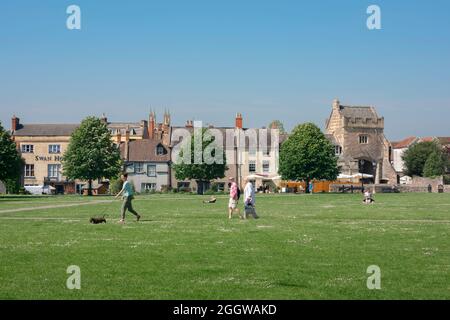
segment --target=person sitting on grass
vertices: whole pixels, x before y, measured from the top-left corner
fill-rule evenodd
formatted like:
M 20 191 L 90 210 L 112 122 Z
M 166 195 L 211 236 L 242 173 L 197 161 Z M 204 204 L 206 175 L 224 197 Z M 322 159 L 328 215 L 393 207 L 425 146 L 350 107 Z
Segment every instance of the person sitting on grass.
M 217 200 L 218 199 L 213 196 L 211 196 L 209 200 L 205 200 L 202 202 L 208 204 L 212 203 L 215 203 Z
M 364 198 L 363 203 L 368 204 L 370 204 L 374 202 L 374 200 L 372 196 L 372 193 L 368 190 L 367 189 L 364 193 Z
M 136 216 L 137 221 L 139 221 L 141 217 L 133 208 L 132 205 L 132 201 L 134 197 L 133 195 L 133 191 L 130 183 L 127 181 L 128 175 L 129 174 L 125 173 L 121 175 L 121 180 L 123 181 L 123 185 L 121 190 L 115 197 L 115 199 L 119 198 L 122 194 L 123 201 L 121 211 L 121 218 L 118 222 L 123 224 L 125 221 L 125 216 L 126 210 L 127 210 Z

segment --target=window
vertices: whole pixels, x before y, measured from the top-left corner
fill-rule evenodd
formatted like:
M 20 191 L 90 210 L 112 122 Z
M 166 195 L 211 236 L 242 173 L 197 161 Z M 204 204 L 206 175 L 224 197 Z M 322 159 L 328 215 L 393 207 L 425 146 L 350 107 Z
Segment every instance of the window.
M 126 163 L 125 166 L 126 168 L 125 169 L 127 173 L 134 173 L 134 163 L 130 162 L 132 163 Z
M 338 145 L 336 145 L 335 148 L 335 155 L 339 156 L 340 155 L 342 154 L 342 147 Z
M 52 144 L 53 145 L 49 145 L 48 153 L 49 152 L 51 154 L 59 154 L 61 151 L 60 145 Z
M 190 182 L 178 182 L 177 185 L 178 188 L 189 188 L 190 186 Z
M 156 154 L 159 155 L 164 155 L 166 152 L 165 148 L 161 145 L 158 145 L 156 150 Z
M 270 162 L 268 161 L 263 161 L 263 172 L 269 172 L 270 170 Z
M 362 144 L 368 144 L 368 136 L 366 135 L 360 135 L 359 138 L 359 143 Z
M 135 162 L 134 165 L 134 173 L 138 174 L 143 173 L 144 173 L 144 164 L 141 162 Z
M 34 164 L 26 164 L 25 167 L 25 177 L 33 177 L 35 176 L 34 169 Z
M 156 183 L 142 183 L 141 186 L 141 191 L 147 191 L 156 190 Z
M 250 161 L 249 164 L 249 172 L 255 172 L 256 170 L 256 162 L 254 161 Z
M 147 176 L 152 177 L 156 177 L 156 165 L 148 165 L 147 168 Z
M 21 145 L 21 152 L 24 153 L 34 153 L 34 145 L 26 144 L 25 145 Z
M 225 189 L 225 183 L 220 182 L 218 183 L 217 184 L 217 191 L 219 192 L 223 192 Z
M 59 164 L 49 164 L 48 167 L 48 177 L 51 178 L 58 178 L 59 176 L 60 169 L 61 165 Z

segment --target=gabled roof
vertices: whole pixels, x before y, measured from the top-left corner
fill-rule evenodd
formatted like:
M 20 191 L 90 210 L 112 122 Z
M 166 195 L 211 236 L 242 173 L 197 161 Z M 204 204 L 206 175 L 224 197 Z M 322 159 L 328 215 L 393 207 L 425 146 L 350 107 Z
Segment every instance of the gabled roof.
M 168 162 L 170 159 L 170 151 L 167 146 L 163 145 L 161 141 L 153 139 L 144 139 L 140 140 L 134 140 L 128 142 L 128 159 L 124 159 L 127 161 L 136 162 Z M 157 155 L 156 149 L 158 145 L 162 145 L 167 152 L 163 155 Z M 121 155 L 124 156 L 125 152 L 126 143 L 121 143 L 120 147 Z
M 13 135 L 16 136 L 70 136 L 79 126 L 79 124 L 20 124 L 18 129 L 14 131 Z
M 395 149 L 402 149 L 407 148 L 412 144 L 418 140 L 418 138 L 414 136 L 412 136 L 399 141 L 391 142 L 392 147 Z
M 107 124 L 108 128 L 112 134 L 116 134 L 120 132 L 120 134 L 124 136 L 126 134 L 126 130 L 129 129 L 131 135 L 135 135 L 142 136 L 143 134 L 143 128 L 140 123 L 130 122 L 114 122 L 110 123 Z

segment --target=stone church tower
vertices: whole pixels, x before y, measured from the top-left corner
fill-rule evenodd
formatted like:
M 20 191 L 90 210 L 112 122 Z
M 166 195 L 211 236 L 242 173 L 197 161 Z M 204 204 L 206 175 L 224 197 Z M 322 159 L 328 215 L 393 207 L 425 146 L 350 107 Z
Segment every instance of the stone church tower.
M 382 183 L 397 184 L 397 175 L 391 164 L 392 154 L 392 149 L 391 145 L 384 135 L 384 118 L 378 116 L 375 109 L 369 106 L 345 106 L 340 104 L 339 100 L 334 100 L 330 117 L 326 122 L 326 136 L 332 142 L 335 147 L 336 156 L 339 156 L 338 163 L 341 173 L 351 175 L 361 173 L 373 175 L 375 183 Z

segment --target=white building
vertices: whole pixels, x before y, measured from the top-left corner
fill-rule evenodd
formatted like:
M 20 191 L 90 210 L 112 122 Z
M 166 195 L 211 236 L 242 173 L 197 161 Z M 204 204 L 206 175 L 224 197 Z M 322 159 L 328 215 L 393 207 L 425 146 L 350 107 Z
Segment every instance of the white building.
M 412 145 L 418 142 L 420 140 L 416 137 L 411 136 L 400 141 L 395 142 L 391 142 L 393 150 L 393 166 L 395 170 L 400 177 L 404 175 L 404 169 L 405 171 L 404 163 L 402 158 L 405 151 Z

